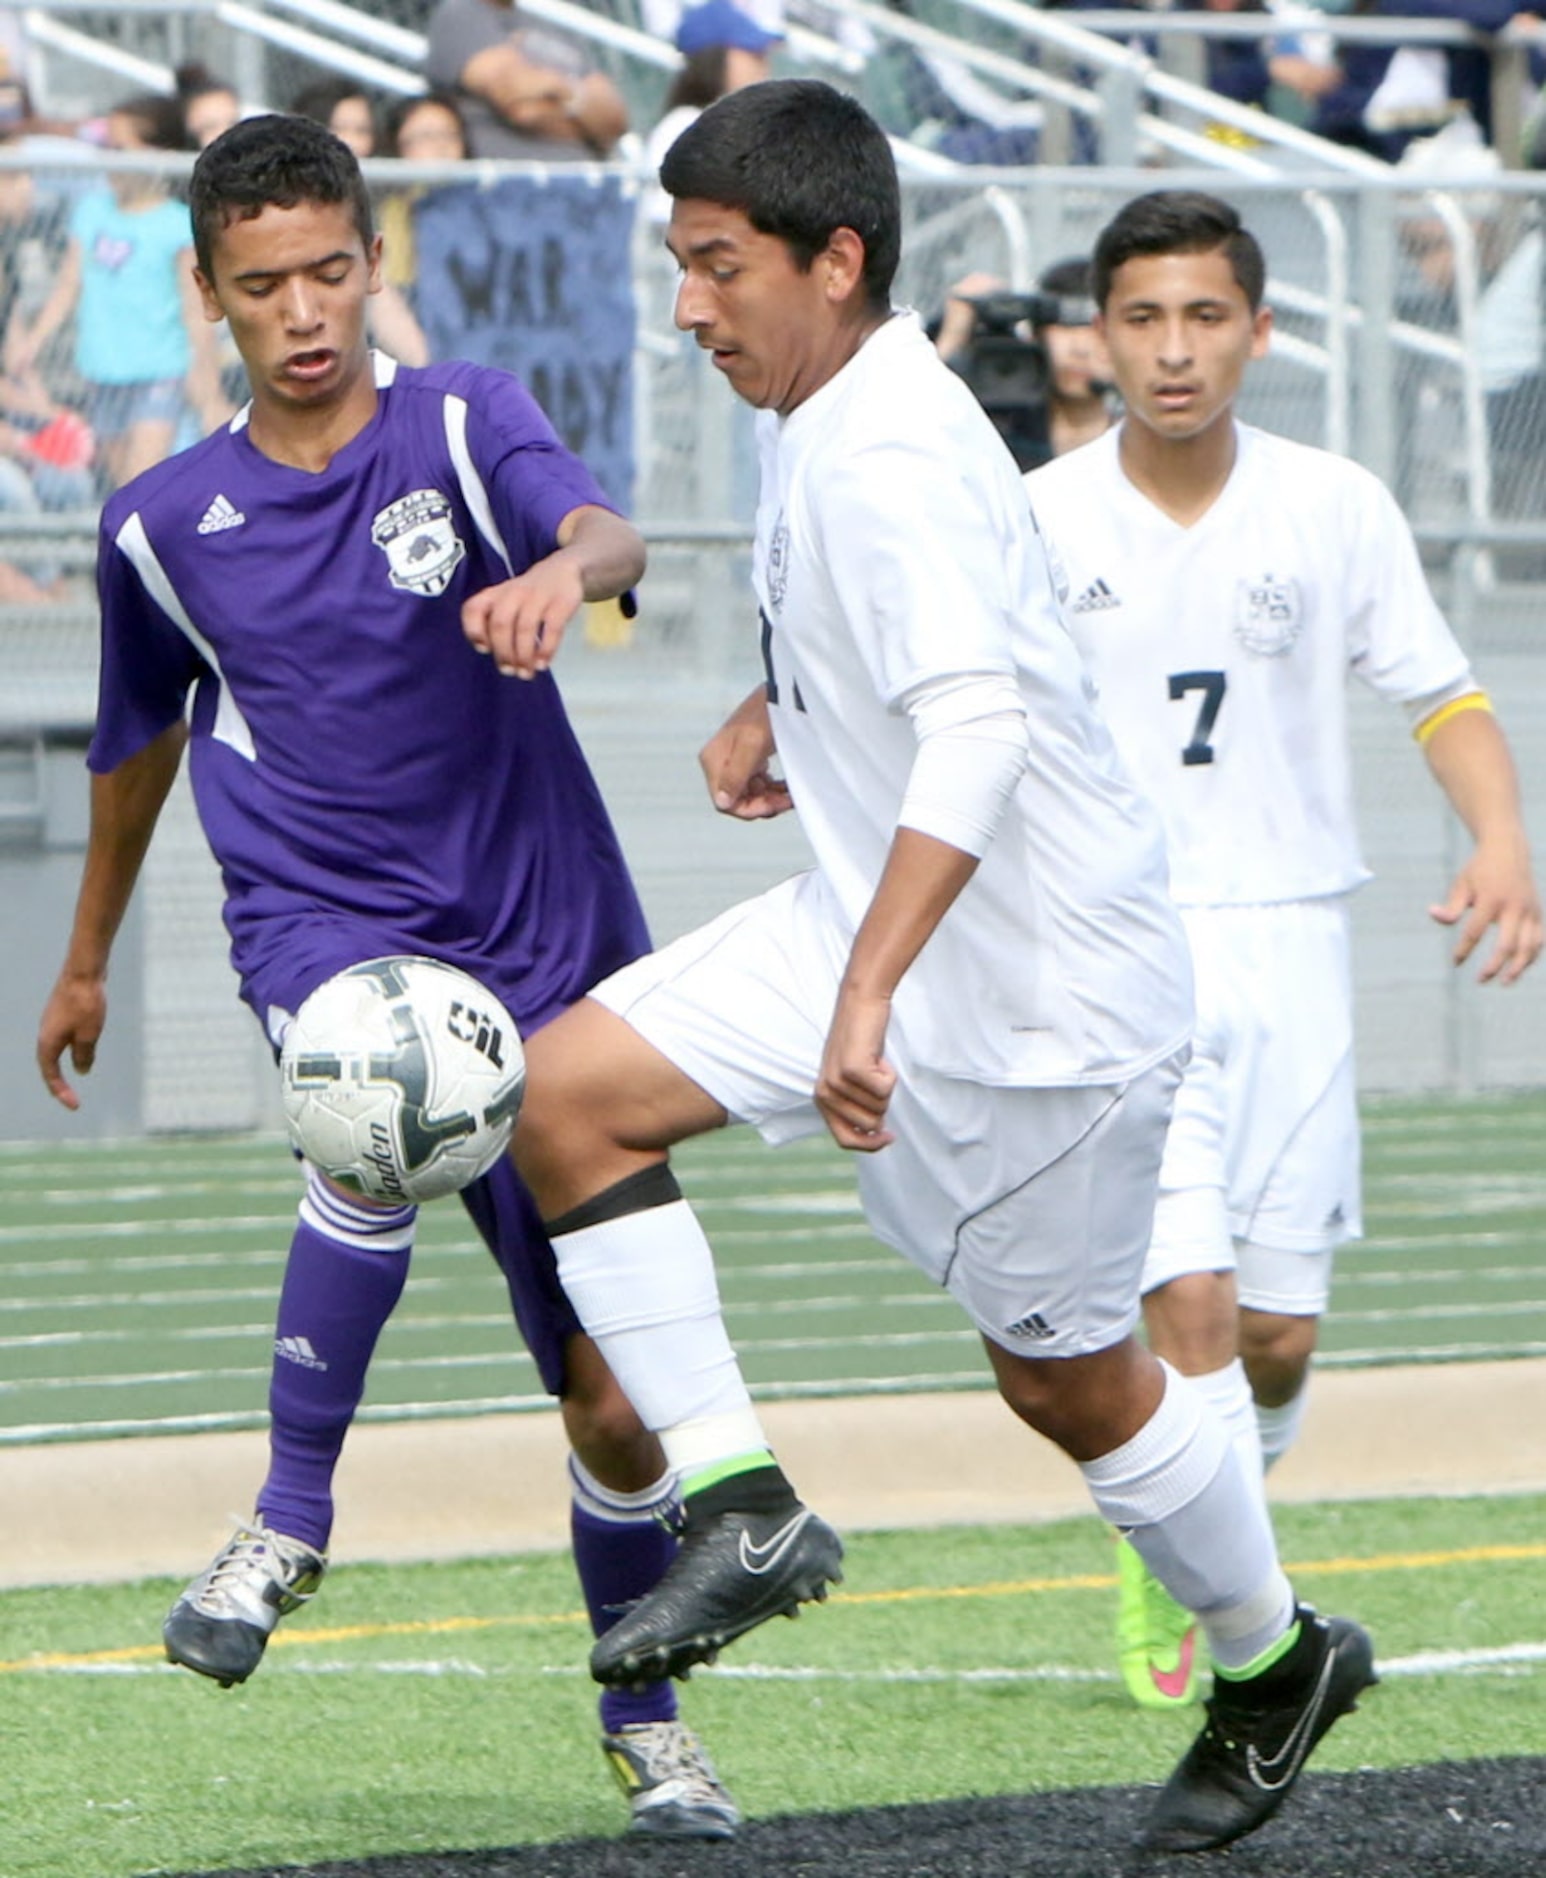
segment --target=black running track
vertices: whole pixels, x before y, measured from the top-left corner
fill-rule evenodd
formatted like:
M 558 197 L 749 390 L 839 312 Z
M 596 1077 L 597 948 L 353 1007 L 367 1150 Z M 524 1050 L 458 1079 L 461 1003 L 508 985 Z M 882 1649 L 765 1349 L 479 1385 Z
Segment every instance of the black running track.
M 1218 1854 L 1137 1861 L 1126 1849 L 1152 1798 L 1152 1789 L 1095 1789 L 767 1819 L 749 1823 L 733 1844 L 653 1845 L 641 1840 L 581 1840 L 497 1850 L 406 1855 L 219 1874 L 219 1878 L 1136 1878 L 1509 1878 L 1546 1878 L 1546 1760 L 1518 1758 L 1452 1763 L 1393 1772 L 1306 1776 L 1282 1813 L 1249 1839 Z

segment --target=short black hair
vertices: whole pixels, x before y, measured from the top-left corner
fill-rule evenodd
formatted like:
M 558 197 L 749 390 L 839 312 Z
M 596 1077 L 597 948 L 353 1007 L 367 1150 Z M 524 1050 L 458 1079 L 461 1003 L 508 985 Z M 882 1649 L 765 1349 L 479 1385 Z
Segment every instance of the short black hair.
M 673 198 L 706 201 L 742 211 L 756 230 L 783 240 L 802 271 L 808 270 L 839 228 L 850 228 L 863 241 L 865 296 L 875 309 L 886 309 L 901 252 L 901 204 L 895 162 L 884 131 L 855 99 L 818 80 L 790 79 L 762 81 L 729 94 L 709 107 L 672 145 L 661 166 L 660 183 Z
M 1097 307 L 1105 308 L 1116 269 L 1133 258 L 1161 255 L 1223 252 L 1254 314 L 1260 308 L 1265 294 L 1266 266 L 1262 248 L 1231 205 L 1203 191 L 1165 190 L 1148 193 L 1127 203 L 1098 236 L 1093 255 L 1093 290 Z
M 213 252 L 217 236 L 235 221 L 255 219 L 267 207 L 292 208 L 302 204 L 342 205 L 348 207 L 367 251 L 375 236 L 370 199 L 354 152 L 328 130 L 309 119 L 287 114 L 266 114 L 238 122 L 211 143 L 196 160 L 188 189 L 197 264 L 207 280 L 214 281 Z

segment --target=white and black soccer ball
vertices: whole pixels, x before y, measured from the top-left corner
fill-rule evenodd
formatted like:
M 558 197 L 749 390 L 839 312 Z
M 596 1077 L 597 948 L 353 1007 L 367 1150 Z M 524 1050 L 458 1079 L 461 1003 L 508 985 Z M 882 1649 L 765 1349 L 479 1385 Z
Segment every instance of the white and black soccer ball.
M 519 1031 L 501 1002 L 467 973 L 431 958 L 394 955 L 363 962 L 327 980 L 306 999 L 284 1038 L 280 1063 L 283 1107 L 292 1144 L 306 1160 L 339 1186 L 372 1200 L 397 1204 L 426 1201 L 458 1191 L 492 1167 L 508 1144 L 524 1088 L 525 1066 Z

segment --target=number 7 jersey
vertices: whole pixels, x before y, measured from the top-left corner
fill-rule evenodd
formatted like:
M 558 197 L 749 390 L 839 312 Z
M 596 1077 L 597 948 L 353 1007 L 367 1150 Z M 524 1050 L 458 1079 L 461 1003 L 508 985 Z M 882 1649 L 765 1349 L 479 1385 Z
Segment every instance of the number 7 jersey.
M 1342 894 L 1368 878 L 1355 827 L 1347 711 L 1349 672 L 1395 703 L 1411 704 L 1466 679 L 1468 662 L 1431 596 L 1410 530 L 1391 494 L 1372 474 L 1347 459 L 1237 424 L 1237 456 L 1229 481 L 1205 516 L 1188 527 L 1175 522 L 1129 482 L 1118 457 L 1119 427 L 1025 478 L 1032 505 L 1049 545 L 1063 615 L 1096 681 L 1103 714 L 1134 777 L 1159 808 L 1167 831 L 1173 896 L 1180 905 L 1262 904 Z

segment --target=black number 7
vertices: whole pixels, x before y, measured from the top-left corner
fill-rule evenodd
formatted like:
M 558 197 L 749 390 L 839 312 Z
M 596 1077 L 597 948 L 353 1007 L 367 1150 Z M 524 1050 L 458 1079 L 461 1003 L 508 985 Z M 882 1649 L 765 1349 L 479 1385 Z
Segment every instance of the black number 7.
M 1169 696 L 1172 701 L 1181 700 L 1188 692 L 1200 690 L 1203 694 L 1190 741 L 1182 748 L 1182 763 L 1187 766 L 1211 764 L 1214 760 L 1214 751 L 1210 740 L 1219 709 L 1226 691 L 1226 674 L 1221 671 L 1189 671 L 1170 675 L 1168 680 Z

